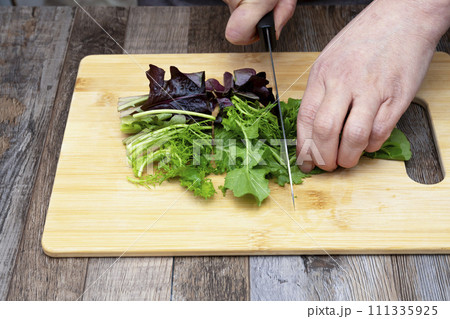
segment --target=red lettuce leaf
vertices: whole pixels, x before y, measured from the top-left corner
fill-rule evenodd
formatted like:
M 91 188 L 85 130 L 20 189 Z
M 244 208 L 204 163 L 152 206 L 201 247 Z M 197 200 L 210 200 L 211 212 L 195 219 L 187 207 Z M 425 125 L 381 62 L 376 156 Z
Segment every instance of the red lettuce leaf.
M 142 109 L 145 111 L 151 110 L 168 109 L 172 109 L 185 110 L 200 113 L 207 114 L 211 114 L 214 108 L 211 102 L 208 101 L 206 94 L 200 94 L 202 95 L 187 96 L 178 98 L 154 105 L 147 109 Z
M 254 69 L 248 68 L 242 68 L 244 69 L 239 69 L 234 71 L 234 81 L 236 86 L 239 87 L 244 85 L 249 81 L 252 76 L 256 75 L 256 71 Z
M 130 115 L 144 111 L 163 109 L 176 109 L 189 111 L 206 114 L 212 114 L 216 106 L 223 108 L 232 106 L 231 97 L 236 94 L 253 101 L 257 100 L 264 105 L 266 105 L 274 101 L 272 90 L 266 87 L 269 82 L 264 72 L 257 73 L 254 69 L 247 68 L 239 69 L 234 71 L 234 77 L 230 72 L 225 72 L 223 76 L 223 86 L 217 79 L 209 79 L 205 82 L 205 72 L 183 73 L 177 68 L 173 66 L 170 67 L 170 73 L 171 77 L 168 81 L 164 80 L 165 74 L 164 70 L 156 66 L 151 64 L 149 69 L 146 73 L 149 80 L 149 99 L 141 106 L 134 105 L 121 111 L 121 116 Z M 220 119 L 220 115 L 216 118 Z
M 264 72 L 256 73 L 255 69 L 247 68 L 234 70 L 234 77 L 230 72 L 225 72 L 223 78 L 223 86 L 217 79 L 208 79 L 206 82 L 206 91 L 212 94 L 215 99 L 216 97 L 221 108 L 232 105 L 230 99 L 232 95 L 236 94 L 249 100 L 253 101 L 257 100 L 264 105 L 274 102 L 275 99 L 271 88 L 266 88 L 269 82 L 266 78 L 266 73 Z
M 235 84 L 233 89 L 234 93 L 245 97 L 251 100 L 258 100 L 261 104 L 266 105 L 270 103 L 274 102 L 275 99 L 272 92 L 272 88 L 266 88 L 269 82 L 266 78 L 266 72 L 261 72 L 257 73 L 252 69 L 242 69 L 234 71 L 235 77 Z
M 206 81 L 206 91 L 209 92 L 214 92 L 222 94 L 229 92 L 225 90 L 225 88 L 218 80 L 211 78 Z
M 177 109 L 191 111 L 200 113 L 211 114 L 214 109 L 210 102 L 206 93 L 205 82 L 205 72 L 187 73 L 183 73 L 177 68 L 173 66 L 170 67 L 171 79 L 164 82 L 165 71 L 154 65 L 150 65 L 150 69 L 146 73 L 149 80 L 150 91 L 148 100 L 141 106 L 140 110 L 144 111 L 162 109 Z
M 223 78 L 225 90 L 225 91 L 227 94 L 234 85 L 233 80 L 233 75 L 229 72 L 225 72 Z

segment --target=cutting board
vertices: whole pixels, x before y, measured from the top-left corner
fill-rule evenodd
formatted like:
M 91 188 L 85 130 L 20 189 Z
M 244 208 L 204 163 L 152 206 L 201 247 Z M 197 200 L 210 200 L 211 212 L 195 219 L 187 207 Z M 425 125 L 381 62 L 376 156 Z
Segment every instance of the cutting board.
M 450 252 L 450 181 L 448 177 L 436 185 L 422 185 L 408 178 L 403 162 L 380 160 L 362 159 L 357 167 L 314 176 L 295 186 L 296 211 L 292 206 L 289 188 L 271 184 L 271 195 L 259 208 L 252 198 L 235 198 L 230 192 L 224 198 L 219 190 L 212 201 L 196 198 L 176 181 L 165 183 L 151 190 L 131 184 L 126 179 L 133 174 L 126 161 L 126 155 L 122 140 L 125 136 L 119 130 L 119 117 L 116 110 L 118 97 L 148 93 L 148 82 L 144 73 L 150 62 L 168 70 L 170 65 L 175 65 L 185 72 L 206 71 L 206 77 L 221 79 L 223 72 L 245 67 L 253 67 L 258 71 L 271 70 L 267 53 L 237 53 L 230 54 L 97 55 L 84 58 L 80 65 L 47 216 L 42 242 L 45 253 L 54 257 L 74 256 L 236 255 L 289 254 L 446 253 Z M 444 169 L 450 166 L 450 56 L 444 53 L 436 53 L 426 78 L 417 96 L 428 104 Z M 281 99 L 302 97 L 309 73 L 299 77 L 317 59 L 318 53 L 275 53 L 275 62 Z M 214 186 L 223 185 L 223 176 L 213 176 Z

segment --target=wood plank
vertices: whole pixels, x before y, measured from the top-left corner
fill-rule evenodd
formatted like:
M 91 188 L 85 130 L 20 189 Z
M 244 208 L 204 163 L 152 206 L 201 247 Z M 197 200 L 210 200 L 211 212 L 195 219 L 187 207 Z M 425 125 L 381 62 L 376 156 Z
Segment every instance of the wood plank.
M 130 22 L 127 28 L 125 49 L 131 54 L 171 53 L 186 53 L 188 42 L 189 19 L 190 13 L 189 7 L 139 7 L 137 8 L 131 8 L 130 15 Z
M 101 301 L 106 300 L 170 300 L 172 276 L 172 258 L 125 258 L 120 259 L 112 258 L 90 258 L 86 281 L 85 293 L 82 298 L 85 300 Z
M 54 105 L 51 121 L 45 125 L 49 129 L 44 148 L 40 148 L 43 153 L 32 198 L 24 233 L 20 248 L 8 297 L 9 300 L 74 300 L 81 296 L 84 286 L 87 264 L 87 258 L 78 258 L 54 259 L 43 254 L 41 246 L 41 235 L 47 210 L 65 127 L 79 62 L 86 54 L 111 53 L 120 53 L 121 51 L 111 39 L 81 11 L 77 9 L 75 16 L 63 69 L 60 81 L 54 84 L 58 91 L 55 101 L 51 101 L 48 105 Z M 123 43 L 128 10 L 121 8 L 96 8 L 88 10 L 119 43 Z M 72 11 L 68 10 L 66 20 L 70 24 Z M 48 23 L 43 16 L 40 21 L 44 24 Z M 60 27 L 54 27 L 55 31 Z
M 175 257 L 174 266 L 172 300 L 182 301 L 187 300 L 208 300 L 230 301 L 235 300 L 248 300 L 250 291 L 249 282 L 249 272 L 248 257 Z
M 83 296 L 83 300 L 170 300 L 173 262 L 173 257 L 155 257 L 153 258 L 120 258 L 112 268 L 111 264 L 117 260 L 113 258 L 90 258 L 86 282 L 86 288 L 90 287 Z M 187 49 L 188 38 L 189 8 L 156 7 L 156 8 L 139 7 L 130 9 L 129 22 L 127 28 L 124 48 L 129 54 L 150 53 L 185 53 Z M 138 66 L 146 71 L 149 65 L 143 64 Z
M 0 8 L 0 88 L 0 132 L 2 143 L 0 158 L 0 299 L 6 298 L 28 210 L 37 173 L 52 112 L 54 100 L 62 67 L 72 19 L 73 10 L 69 8 Z
M 358 5 L 350 6 L 320 6 L 306 5 L 304 6 L 297 6 L 295 13 L 290 21 L 288 22 L 283 30 L 278 43 L 278 50 L 285 51 L 301 51 L 305 52 L 314 51 L 321 51 L 341 29 L 357 15 L 365 6 Z
M 331 257 L 327 256 L 268 256 L 266 257 L 251 257 L 250 277 L 251 281 L 251 300 L 370 300 L 379 300 L 383 299 L 398 300 L 395 284 L 389 280 L 393 270 L 390 256 L 335 256 Z
M 439 301 L 446 301 L 450 300 L 450 255 L 422 255 L 416 256 L 400 255 L 398 256 L 393 256 L 394 264 L 394 281 L 397 287 L 402 300 L 416 300 Z

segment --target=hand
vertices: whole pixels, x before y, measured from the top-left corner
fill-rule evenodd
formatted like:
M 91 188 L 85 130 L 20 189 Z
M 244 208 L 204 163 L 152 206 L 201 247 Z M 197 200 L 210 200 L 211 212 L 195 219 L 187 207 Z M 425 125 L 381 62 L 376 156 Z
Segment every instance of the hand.
M 256 31 L 256 25 L 263 16 L 272 10 L 274 10 L 274 18 L 276 34 L 278 40 L 281 30 L 294 13 L 297 0 L 223 0 L 230 8 L 231 15 L 226 28 L 225 35 L 228 41 L 232 43 L 241 45 L 253 43 L 258 40 L 258 35 Z
M 364 150 L 371 152 L 378 150 L 389 136 L 395 125 L 414 97 L 426 73 L 436 45 L 449 26 L 450 20 L 450 0 L 410 1 L 400 0 L 396 1 L 379 0 L 374 2 L 340 32 L 325 48 L 312 67 L 298 116 L 298 134 L 297 155 L 304 155 L 302 148 L 306 140 L 311 138 L 324 162 L 319 163 L 319 159 L 312 154 L 313 162 L 305 161 L 300 166 L 303 172 L 308 172 L 316 165 L 327 171 L 334 170 L 338 165 L 347 168 L 355 166 Z

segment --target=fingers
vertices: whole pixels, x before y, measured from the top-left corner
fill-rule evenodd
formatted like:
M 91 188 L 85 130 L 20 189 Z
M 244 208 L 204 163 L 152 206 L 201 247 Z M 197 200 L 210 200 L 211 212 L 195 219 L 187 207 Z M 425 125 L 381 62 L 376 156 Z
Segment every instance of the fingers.
M 339 143 L 339 138 L 345 118 L 352 100 L 352 98 L 348 91 L 341 89 L 327 89 L 325 96 L 316 115 L 313 126 L 313 140 L 322 159 L 321 163 L 319 163 L 319 159 L 315 158 L 315 164 L 322 169 L 329 171 L 336 169 L 337 165 L 337 158 Z
M 273 9 L 274 13 L 275 26 L 278 39 L 281 30 L 293 14 L 295 9 L 296 0 L 269 0 L 263 1 L 251 0 L 243 1 L 225 1 L 229 6 L 232 13 L 226 27 L 225 35 L 228 41 L 234 44 L 249 44 L 258 40 L 256 25 L 262 17 Z
M 225 35 L 227 40 L 232 43 L 240 45 L 252 43 L 258 40 L 256 29 L 256 25 L 263 16 L 274 8 L 277 1 L 273 0 L 268 1 L 243 1 L 239 2 L 232 12 L 226 27 Z
M 314 119 L 322 101 L 325 93 L 325 89 L 321 82 L 315 80 L 310 77 L 302 100 L 297 119 L 297 163 L 302 171 L 306 173 L 310 172 L 314 168 L 313 157 L 311 153 L 313 144 L 311 144 L 312 140 Z
M 388 101 L 380 105 L 381 100 L 375 96 L 365 96 L 352 99 L 350 95 L 341 94 L 342 90 L 332 90 L 326 91 L 320 104 L 320 90 L 315 90 L 315 98 L 311 98 L 311 95 L 305 93 L 305 98 L 302 102 L 298 117 L 298 141 L 297 154 L 301 162 L 301 156 L 306 159 L 311 152 L 313 162 L 307 160 L 300 164 L 301 170 L 306 173 L 312 170 L 315 165 L 330 172 L 339 166 L 346 168 L 356 166 L 364 150 L 371 152 L 378 150 L 390 135 L 396 124 L 407 107 L 408 103 L 398 104 L 393 104 Z M 350 103 L 352 107 L 346 120 L 346 118 Z M 308 139 L 313 141 L 313 144 L 308 144 Z M 306 144 L 309 150 L 303 150 Z
M 361 155 L 368 145 L 373 126 L 373 123 L 381 102 L 378 98 L 367 96 L 355 98 L 352 103 L 352 108 L 344 127 L 342 133 L 337 160 L 337 165 L 347 168 L 355 166 L 359 161 Z
M 274 18 L 276 34 L 276 38 L 279 39 L 282 30 L 286 24 L 290 19 L 293 15 L 296 7 L 297 0 L 279 0 L 274 9 Z

